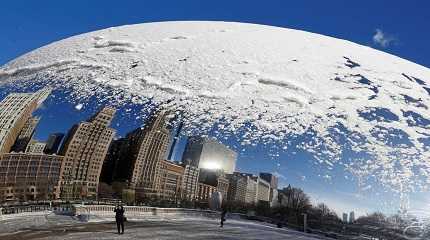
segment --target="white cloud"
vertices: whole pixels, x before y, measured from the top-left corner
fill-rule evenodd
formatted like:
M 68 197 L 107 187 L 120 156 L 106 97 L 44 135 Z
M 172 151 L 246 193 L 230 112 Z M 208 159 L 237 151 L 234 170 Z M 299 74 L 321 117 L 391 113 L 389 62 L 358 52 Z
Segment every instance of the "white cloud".
M 381 30 L 382 29 L 377 29 L 376 28 L 375 33 L 373 36 L 373 40 L 374 44 L 378 45 L 384 48 L 388 47 L 390 45 L 396 41 L 396 38 L 392 37 L 394 36 L 389 35 Z
M 282 180 L 286 180 L 287 179 L 286 176 L 276 171 L 272 174 Z

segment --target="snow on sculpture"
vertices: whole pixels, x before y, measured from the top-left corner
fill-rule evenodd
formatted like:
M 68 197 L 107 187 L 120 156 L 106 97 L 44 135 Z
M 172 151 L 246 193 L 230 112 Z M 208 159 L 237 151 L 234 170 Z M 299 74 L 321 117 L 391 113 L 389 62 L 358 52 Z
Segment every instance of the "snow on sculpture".
M 430 181 L 430 166 L 429 157 L 430 115 L 428 111 L 430 104 L 430 70 L 392 55 L 350 42 L 307 32 L 289 29 L 251 24 L 224 22 L 161 22 L 115 27 L 76 36 L 50 44 L 9 62 L 0 69 L 0 85 L 12 84 L 25 87 L 46 84 L 62 89 L 72 89 L 75 100 L 80 102 L 93 95 L 119 105 L 127 102 L 144 104 L 150 101 L 172 109 L 183 115 L 184 129 L 203 133 L 216 125 L 226 133 L 241 134 L 243 144 L 263 143 L 267 144 L 275 142 L 289 149 L 291 136 L 303 136 L 303 140 L 295 146 L 313 154 L 316 163 L 328 169 L 338 166 L 345 168 L 361 179 L 372 176 L 386 186 L 396 191 L 409 191 L 428 188 Z M 346 151 L 356 156 L 350 162 L 342 158 Z

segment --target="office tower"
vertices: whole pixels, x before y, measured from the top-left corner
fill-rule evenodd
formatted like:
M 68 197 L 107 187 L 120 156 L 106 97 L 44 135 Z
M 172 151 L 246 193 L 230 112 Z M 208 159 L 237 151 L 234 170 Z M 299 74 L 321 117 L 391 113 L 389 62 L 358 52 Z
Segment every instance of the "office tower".
M 173 140 L 171 141 L 171 145 L 169 151 L 169 153 L 167 159 L 170 160 L 174 160 L 175 158 L 175 153 L 177 149 L 176 150 L 177 143 L 180 138 L 180 134 L 183 126 L 183 124 L 181 121 L 175 131 L 175 134 L 173 136 Z
M 189 165 L 184 165 L 184 174 L 182 180 L 182 197 L 188 200 L 194 200 L 196 197 L 196 195 L 198 187 L 199 174 L 200 170 L 196 167 Z
M 47 143 L 36 141 L 38 140 L 30 140 L 30 141 L 27 145 L 26 150 L 25 148 L 25 153 L 39 154 L 43 154 L 46 144 Z
M 6 153 L 10 152 L 16 140 L 20 134 L 26 123 L 31 116 L 32 112 L 39 107 L 42 103 L 49 95 L 51 91 L 51 88 L 45 88 L 34 93 L 11 93 L 4 99 L 0 103 L 0 153 Z
M 112 108 L 105 107 L 87 121 L 75 125 L 68 133 L 61 150 L 61 155 L 65 155 L 62 168 L 62 198 L 68 199 L 87 198 L 92 198 L 96 197 L 101 169 L 110 144 L 115 134 L 115 130 L 109 127 L 116 110 Z
M 238 202 L 245 203 L 247 187 L 247 180 L 246 176 L 242 176 L 242 174 L 237 172 L 236 172 L 232 174 L 228 174 L 227 177 L 229 181 L 228 200 Z
M 245 199 L 245 203 L 253 204 L 257 202 L 257 192 L 258 184 L 254 177 L 248 175 L 247 177 L 246 175 L 247 186 Z
M 266 181 L 263 179 L 259 177 L 255 177 L 254 180 L 257 181 L 257 202 L 264 202 L 268 204 L 270 203 L 270 184 Z
M 64 134 L 62 133 L 52 133 L 54 134 L 50 134 L 46 143 L 46 146 L 44 150 L 44 153 L 49 154 L 57 154 L 62 140 L 64 138 Z
M 6 154 L 0 155 L 0 201 L 15 200 L 27 201 L 28 200 L 38 200 L 55 199 L 59 197 L 59 183 L 61 171 L 61 166 L 63 158 L 62 156 L 54 155 L 36 154 L 28 153 L 8 153 Z
M 264 180 L 270 184 L 270 192 L 269 201 L 271 206 L 275 204 L 277 204 L 277 195 L 278 181 L 278 177 L 271 173 L 260 173 L 260 178 Z
M 216 187 L 211 185 L 206 184 L 199 182 L 198 185 L 197 189 L 196 198 L 199 202 L 204 203 L 208 203 L 209 198 L 211 197 L 214 192 L 216 192 Z
M 100 177 L 100 181 L 106 183 L 111 184 L 116 181 L 119 182 L 127 182 L 131 178 L 132 166 L 130 158 L 130 154 L 128 153 L 129 147 L 129 143 L 128 139 L 124 138 L 120 138 L 112 141 L 102 167 L 102 169 Z
M 167 125 L 166 116 L 166 112 L 159 112 L 142 128 L 140 128 L 128 134 L 126 138 L 130 141 L 130 145 L 128 153 L 131 165 L 130 171 L 130 184 L 136 191 L 136 195 L 138 198 L 151 196 L 157 194 L 159 190 L 159 178 L 161 163 L 165 156 L 166 155 L 170 137 L 170 132 Z
M 349 221 L 350 223 L 354 223 L 355 221 L 355 212 L 353 211 L 351 211 L 349 215 Z
M 183 197 L 181 196 L 182 190 L 181 191 L 182 184 L 182 178 L 184 174 L 184 167 L 178 165 L 166 160 L 162 160 L 160 170 L 160 179 L 159 196 L 163 199 L 174 201 L 180 200 Z
M 214 139 L 199 137 L 190 137 L 187 143 L 182 160 L 186 165 L 191 165 L 199 168 L 210 169 L 217 169 L 222 170 L 226 173 L 230 174 L 234 172 L 237 157 L 237 153 L 230 149 L 226 146 L 220 143 Z
M 342 221 L 345 223 L 348 223 L 348 214 L 347 213 L 343 213 Z
M 271 173 L 260 173 L 260 178 L 261 178 L 267 182 L 269 183 L 271 188 L 276 189 L 278 188 L 278 180 L 277 176 L 276 176 Z
M 40 117 L 32 117 L 28 118 L 14 144 L 12 147 L 11 151 L 16 152 L 24 152 L 28 144 L 32 138 L 36 127 L 40 120 Z

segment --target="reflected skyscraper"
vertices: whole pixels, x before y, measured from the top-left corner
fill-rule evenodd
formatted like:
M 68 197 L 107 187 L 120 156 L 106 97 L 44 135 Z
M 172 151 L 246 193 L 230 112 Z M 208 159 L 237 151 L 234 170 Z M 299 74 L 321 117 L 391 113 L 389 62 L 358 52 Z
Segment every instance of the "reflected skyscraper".
M 115 130 L 109 127 L 116 110 L 112 108 L 105 107 L 90 119 L 75 126 L 70 130 L 67 136 L 60 152 L 64 157 L 62 168 L 62 197 L 67 199 L 71 198 L 94 197 L 97 195 L 99 178 L 103 162 L 107 153 L 110 144 L 115 134 Z
M 46 143 L 46 146 L 44 152 L 47 154 L 55 154 L 58 152 L 61 142 L 64 137 L 64 134 L 62 133 L 52 133 L 54 134 L 50 134 Z
M 189 138 L 183 155 L 182 162 L 187 165 L 191 165 L 199 168 L 212 169 L 217 169 L 222 170 L 226 173 L 230 174 L 234 172 L 237 158 L 237 153 L 226 146 L 220 143 L 214 139 L 207 138 L 194 136 Z
M 38 108 L 49 95 L 51 92 L 51 88 L 45 88 L 33 93 L 11 93 L 4 99 L 0 103 L 0 119 L 3 121 L 0 121 L 0 153 L 7 153 L 11 150 L 13 145 L 31 116 L 33 111 Z

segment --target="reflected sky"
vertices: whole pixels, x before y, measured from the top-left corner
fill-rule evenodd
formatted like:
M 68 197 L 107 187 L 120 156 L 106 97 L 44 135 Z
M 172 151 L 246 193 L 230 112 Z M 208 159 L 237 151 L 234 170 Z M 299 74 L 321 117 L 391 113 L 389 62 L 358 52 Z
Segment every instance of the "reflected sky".
M 399 194 L 383 187 L 374 176 L 369 176 L 365 179 L 353 174 L 341 164 L 361 159 L 367 156 L 345 151 L 339 164 L 328 166 L 320 162 L 309 152 L 302 148 L 293 146 L 299 145 L 306 136 L 292 136 L 289 140 L 288 148 L 283 148 L 284 143 L 268 142 L 263 140 L 259 143 L 243 145 L 243 138 L 239 135 L 224 134 L 222 130 L 215 126 L 208 132 L 202 133 L 216 138 L 221 142 L 238 152 L 238 158 L 236 166 L 237 171 L 250 173 L 271 172 L 279 177 L 279 189 L 290 185 L 301 188 L 310 195 L 313 203 L 323 202 L 336 211 L 339 216 L 344 212 L 354 211 L 357 217 L 369 213 L 379 211 L 389 214 L 397 213 L 400 208 L 407 208 L 411 212 L 423 216 L 427 215 L 430 196 L 427 192 L 418 191 L 410 194 Z M 109 104 L 108 100 L 104 101 L 94 97 L 83 101 L 72 100 L 66 92 L 60 91 L 55 91 L 33 115 L 41 116 L 41 120 L 36 130 L 35 139 L 42 141 L 46 141 L 50 133 L 59 132 L 66 133 L 74 124 L 87 119 L 101 107 Z M 111 126 L 117 130 L 117 137 L 124 136 L 127 132 L 144 125 L 147 118 L 157 110 L 156 105 L 149 103 L 143 105 L 129 104 L 115 107 L 119 110 Z M 183 134 L 177 143 L 172 160 L 180 161 L 186 142 L 187 137 Z M 22 92 L 24 89 L 2 88 L 1 99 L 9 92 Z M 30 88 L 25 91 L 32 91 Z

